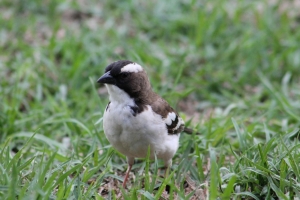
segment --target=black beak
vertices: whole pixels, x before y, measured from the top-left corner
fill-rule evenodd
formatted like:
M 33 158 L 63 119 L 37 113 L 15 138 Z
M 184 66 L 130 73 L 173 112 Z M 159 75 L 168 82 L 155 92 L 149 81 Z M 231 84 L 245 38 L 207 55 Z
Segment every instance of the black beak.
M 116 80 L 115 82 L 114 76 L 113 78 L 110 74 L 110 71 L 107 72 L 100 77 L 97 81 L 97 83 L 110 84 L 115 84 Z

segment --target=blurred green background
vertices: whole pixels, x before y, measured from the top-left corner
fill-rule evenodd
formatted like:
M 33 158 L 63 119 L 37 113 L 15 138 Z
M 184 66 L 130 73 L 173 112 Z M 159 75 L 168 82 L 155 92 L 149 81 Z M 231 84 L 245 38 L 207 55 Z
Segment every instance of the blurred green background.
M 259 1 L 235 0 L 226 1 L 218 0 L 146 1 L 132 0 L 128 1 L 108 0 L 99 1 L 71 0 L 0 0 L 0 147 L 1 153 L 0 176 L 0 196 L 10 199 L 17 196 L 21 198 L 101 198 L 97 189 L 103 185 L 102 181 L 117 169 L 123 172 L 126 166 L 125 158 L 118 154 L 109 160 L 108 155 L 111 149 L 103 133 L 101 120 L 108 98 L 105 88 L 96 84 L 96 80 L 102 75 L 106 66 L 116 60 L 125 59 L 140 63 L 146 70 L 155 91 L 168 100 L 173 107 L 177 109 L 190 126 L 196 127 L 203 135 L 190 137 L 183 135 L 181 145 L 174 162 L 179 165 L 178 174 L 187 173 L 200 184 L 200 188 L 213 196 L 237 198 L 241 196 L 234 188 L 241 183 L 241 191 L 247 191 L 257 198 L 278 197 L 295 197 L 299 188 L 299 142 L 292 139 L 299 137 L 300 111 L 300 6 L 298 1 L 263 0 Z M 253 181 L 248 177 L 238 175 L 237 168 L 231 169 L 227 158 L 247 152 L 253 161 L 257 163 L 258 145 L 268 143 L 271 138 L 276 138 L 265 151 L 266 155 L 261 158 L 262 166 L 269 170 L 277 171 L 282 179 L 276 179 L 275 188 L 267 184 L 268 178 L 257 178 L 258 171 Z M 211 180 L 212 175 L 200 168 L 208 163 L 207 158 L 216 158 L 215 182 Z M 187 154 L 191 160 L 188 170 L 181 173 L 179 161 Z M 235 174 L 235 179 L 228 183 L 230 177 L 222 179 L 222 166 Z M 92 177 L 101 177 L 94 186 L 83 186 Z M 288 174 L 294 174 L 292 179 L 280 173 L 280 169 Z M 292 148 L 279 151 L 279 144 Z M 81 168 L 91 169 L 86 177 Z M 212 188 L 201 185 L 207 179 Z M 214 184 L 229 190 L 213 189 Z M 75 185 L 81 185 L 79 191 L 71 188 Z M 183 198 L 188 198 L 185 193 L 176 192 Z M 85 187 L 92 188 L 88 193 L 83 193 Z M 275 163 L 273 167 L 264 163 L 271 161 Z M 56 192 L 59 184 L 64 192 Z M 287 184 L 283 179 L 291 181 L 288 191 Z M 71 174 L 80 179 L 68 179 Z M 196 176 L 198 170 L 203 171 L 202 175 Z M 65 174 L 64 178 L 59 179 L 58 174 Z M 271 160 L 264 160 L 277 153 Z M 198 169 L 192 169 L 196 161 Z M 157 194 L 153 189 L 148 194 Z M 288 159 L 285 164 L 280 161 Z M 181 183 L 182 179 L 174 177 Z M 290 152 L 281 155 L 283 151 Z M 243 167 L 250 167 L 249 163 Z

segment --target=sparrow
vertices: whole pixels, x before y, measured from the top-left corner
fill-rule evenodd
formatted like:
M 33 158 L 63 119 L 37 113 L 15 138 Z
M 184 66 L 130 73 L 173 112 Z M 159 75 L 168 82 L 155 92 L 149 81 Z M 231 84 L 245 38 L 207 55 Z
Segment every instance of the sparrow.
M 105 84 L 109 95 L 109 102 L 105 110 L 103 118 L 103 127 L 105 135 L 112 146 L 118 151 L 127 157 L 128 166 L 122 186 L 125 188 L 128 177 L 134 162 L 134 158 L 146 158 L 148 151 L 150 146 L 150 159 L 158 158 L 163 160 L 167 170 L 172 164 L 172 159 L 176 152 L 179 146 L 179 139 L 180 133 L 184 131 L 192 135 L 193 130 L 185 127 L 182 119 L 174 109 L 161 97 L 153 91 L 148 77 L 146 72 L 141 65 L 131 61 L 125 60 L 121 60 L 112 63 L 106 67 L 105 72 L 96 82 Z

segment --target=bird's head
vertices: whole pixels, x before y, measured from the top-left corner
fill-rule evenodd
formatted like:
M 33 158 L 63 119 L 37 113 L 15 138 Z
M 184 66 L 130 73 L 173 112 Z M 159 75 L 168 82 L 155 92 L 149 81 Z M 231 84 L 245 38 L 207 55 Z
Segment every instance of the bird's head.
M 119 94 L 122 96 L 124 96 L 120 93 L 125 92 L 131 98 L 135 99 L 140 97 L 144 95 L 148 91 L 152 91 L 150 83 L 146 73 L 140 65 L 131 61 L 125 60 L 121 60 L 112 63 L 106 67 L 105 72 L 97 81 L 98 83 L 102 83 L 106 85 L 109 93 L 111 97 L 115 96 L 116 98 Z

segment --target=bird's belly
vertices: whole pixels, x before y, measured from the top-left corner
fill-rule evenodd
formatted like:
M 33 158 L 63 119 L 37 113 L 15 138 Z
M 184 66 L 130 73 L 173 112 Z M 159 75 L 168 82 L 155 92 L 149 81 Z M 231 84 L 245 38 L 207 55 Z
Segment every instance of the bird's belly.
M 157 158 L 161 158 L 165 160 L 172 158 L 176 152 L 178 145 L 179 135 L 168 135 L 165 123 L 161 119 L 155 112 L 154 114 L 150 106 L 146 111 L 134 116 L 131 111 L 129 107 L 125 107 L 119 108 L 116 106 L 110 105 L 106 112 L 105 112 L 103 121 L 105 134 L 112 146 L 123 154 L 129 157 L 138 157 L 142 158 L 147 156 L 148 148 L 150 148 L 151 158 L 153 158 L 156 153 Z

